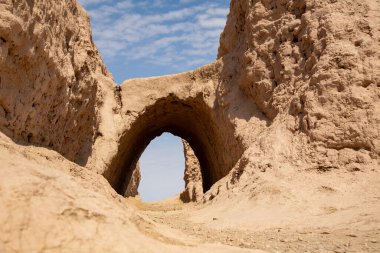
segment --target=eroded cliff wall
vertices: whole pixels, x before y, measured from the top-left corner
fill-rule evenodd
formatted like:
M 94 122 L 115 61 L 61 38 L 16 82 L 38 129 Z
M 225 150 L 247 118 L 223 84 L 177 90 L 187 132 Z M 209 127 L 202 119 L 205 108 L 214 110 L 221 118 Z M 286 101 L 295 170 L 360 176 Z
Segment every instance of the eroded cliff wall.
M 380 109 L 380 20 L 378 15 L 379 1 L 311 1 L 305 0 L 283 1 L 263 1 L 231 0 L 231 9 L 224 32 L 221 36 L 218 58 L 223 65 L 220 75 L 218 103 L 226 105 L 225 112 L 235 124 L 236 135 L 242 139 L 246 148 L 244 153 L 228 178 L 216 186 L 206 197 L 211 199 L 223 189 L 230 189 L 237 181 L 241 187 L 255 188 L 255 182 L 268 179 L 268 175 L 274 176 L 272 186 L 282 173 L 302 178 L 302 173 L 309 171 L 327 172 L 337 169 L 344 171 L 370 171 L 379 169 Z M 249 101 L 253 102 L 257 112 L 248 114 L 242 122 L 242 108 L 248 107 Z M 237 96 L 236 86 L 245 94 Z M 266 121 L 266 125 L 259 124 L 258 119 Z M 238 103 L 243 99 L 249 99 L 243 103 Z
M 93 142 L 97 136 L 99 119 L 98 109 L 102 101 L 102 86 L 113 86 L 112 80 L 104 65 L 98 52 L 92 41 L 89 17 L 85 11 L 75 0 L 55 1 L 18 1 L 2 0 L 0 5 L 0 127 L 2 131 L 17 141 L 27 144 L 34 144 L 46 146 L 56 150 L 72 161 L 85 165 L 91 153 Z
M 379 107 L 380 67 L 379 32 L 378 1 L 310 1 L 306 0 L 278 1 L 265 0 L 261 1 L 233 0 L 226 27 L 221 37 L 219 51 L 219 56 L 225 64 L 232 66 L 230 71 L 221 75 L 232 75 L 232 82 L 239 86 L 256 104 L 260 110 L 272 121 L 278 116 L 291 114 L 295 122 L 289 123 L 288 128 L 296 134 L 305 133 L 312 142 L 325 148 L 339 150 L 346 148 L 357 150 L 363 149 L 369 151 L 372 157 L 378 157 L 380 153 L 379 140 L 379 128 L 380 118 Z

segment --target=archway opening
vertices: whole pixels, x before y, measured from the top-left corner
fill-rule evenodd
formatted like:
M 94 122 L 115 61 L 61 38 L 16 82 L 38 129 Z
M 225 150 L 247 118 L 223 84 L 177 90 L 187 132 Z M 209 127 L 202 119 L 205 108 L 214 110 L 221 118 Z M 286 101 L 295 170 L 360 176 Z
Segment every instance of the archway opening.
M 138 162 L 142 154 L 151 141 L 166 131 L 186 141 L 193 152 L 194 157 L 199 161 L 199 165 L 201 177 L 202 193 L 208 191 L 215 182 L 227 175 L 242 153 L 242 144 L 238 138 L 234 135 L 233 128 L 228 121 L 223 120 L 224 116 L 215 112 L 203 99 L 203 95 L 181 99 L 171 93 L 166 97 L 156 100 L 154 104 L 144 107 L 142 112 L 135 112 L 127 111 L 126 115 L 131 115 L 126 119 L 132 122 L 120 137 L 118 150 L 107 169 L 103 174 L 118 193 L 124 196 L 130 196 L 129 190 L 134 181 L 134 174 L 138 166 Z
M 142 201 L 146 202 L 159 201 L 178 195 L 184 191 L 185 187 L 184 175 L 185 167 L 185 161 L 182 139 L 169 133 L 163 133 L 162 135 L 152 140 L 141 156 L 139 162 L 141 178 L 138 188 L 138 193 Z

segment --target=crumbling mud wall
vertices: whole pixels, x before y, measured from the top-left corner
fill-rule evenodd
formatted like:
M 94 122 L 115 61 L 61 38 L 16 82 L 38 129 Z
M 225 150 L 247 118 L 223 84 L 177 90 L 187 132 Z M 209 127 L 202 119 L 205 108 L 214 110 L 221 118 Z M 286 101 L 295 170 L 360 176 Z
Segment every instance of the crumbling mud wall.
M 251 98 L 262 112 L 272 121 L 279 115 L 291 115 L 295 120 L 289 127 L 294 133 L 301 132 L 305 133 L 311 141 L 324 148 L 339 150 L 346 148 L 357 150 L 368 150 L 372 157 L 379 157 L 379 125 L 380 116 L 378 112 L 379 104 L 380 64 L 378 18 L 374 18 L 379 6 L 373 1 L 311 1 L 303 0 L 281 1 L 264 1 L 233 0 L 226 27 L 221 37 L 218 57 L 223 59 L 225 64 L 233 66 L 234 75 L 232 81 L 241 88 L 245 95 Z
M 125 191 L 125 192 L 121 194 L 126 197 L 135 197 L 139 195 L 139 194 L 138 190 L 141 179 L 141 173 L 139 161 L 136 165 L 136 167 L 132 172 L 132 174 L 128 183 Z
M 205 199 L 211 199 L 223 189 L 227 190 L 238 181 L 242 185 L 252 185 L 253 178 L 259 181 L 269 173 L 275 173 L 286 166 L 292 170 L 325 172 L 337 169 L 352 171 L 363 171 L 372 170 L 379 167 L 380 107 L 380 40 L 378 11 L 380 7 L 377 1 L 312 1 L 304 0 L 282 1 L 263 1 L 231 0 L 231 9 L 225 29 L 221 37 L 218 57 L 223 63 L 219 101 L 227 101 L 232 106 L 237 106 L 237 100 L 231 99 L 231 92 L 224 87 L 239 87 L 246 98 L 253 102 L 258 111 L 263 114 L 267 124 L 256 134 L 236 128 L 237 133 L 246 141 L 248 147 L 228 178 L 213 188 Z M 225 110 L 233 119 L 237 115 L 230 109 Z M 255 124 L 247 124 L 245 129 L 256 129 Z
M 78 164 L 85 165 L 91 153 L 93 143 L 98 134 L 99 115 L 98 109 L 102 102 L 102 85 L 113 86 L 112 80 L 103 63 L 97 50 L 92 41 L 89 17 L 85 11 L 75 0 L 55 1 L 17 1 L 0 1 L 0 130 L 15 140 L 25 144 L 35 144 L 52 148 Z
M 185 162 L 185 171 L 184 173 L 185 189 L 180 195 L 180 197 L 183 202 L 198 202 L 203 199 L 203 194 L 202 173 L 200 165 L 198 159 L 195 154 L 188 142 L 184 140 L 182 140 L 184 150 Z

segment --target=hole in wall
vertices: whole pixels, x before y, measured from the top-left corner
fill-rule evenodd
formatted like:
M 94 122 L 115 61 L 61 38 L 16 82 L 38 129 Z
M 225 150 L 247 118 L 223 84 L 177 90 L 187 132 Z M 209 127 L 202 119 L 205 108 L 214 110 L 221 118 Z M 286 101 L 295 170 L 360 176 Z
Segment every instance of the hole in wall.
M 242 144 L 238 138 L 235 138 L 232 126 L 230 127 L 229 123 L 223 124 L 218 123 L 218 118 L 203 101 L 201 96 L 193 97 L 183 100 L 170 93 L 168 97 L 164 97 L 158 100 L 153 104 L 145 107 L 143 112 L 139 115 L 120 137 L 118 149 L 103 175 L 110 183 L 115 190 L 122 196 L 134 196 L 134 192 L 130 190 L 134 184 L 134 174 L 141 156 L 152 140 L 166 132 L 168 132 L 187 141 L 189 147 L 193 150 L 194 154 L 199 163 L 199 171 L 202 188 L 202 194 L 210 189 L 213 184 L 226 175 L 234 165 L 242 153 Z
M 184 191 L 185 183 L 183 177 L 184 177 L 185 163 L 182 139 L 166 132 L 152 140 L 141 156 L 139 162 L 141 180 L 139 184 L 138 191 L 141 200 L 145 202 L 160 201 L 167 199 L 180 194 Z

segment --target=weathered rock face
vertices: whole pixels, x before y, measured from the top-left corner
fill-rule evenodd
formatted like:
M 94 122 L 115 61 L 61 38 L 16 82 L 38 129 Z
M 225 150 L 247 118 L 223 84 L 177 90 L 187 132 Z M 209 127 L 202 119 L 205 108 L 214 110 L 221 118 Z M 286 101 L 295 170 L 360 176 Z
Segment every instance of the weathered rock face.
M 271 122 L 279 115 L 292 115 L 295 121 L 287 127 L 296 135 L 301 132 L 306 134 L 309 140 L 324 149 L 340 150 L 345 149 L 368 151 L 372 158 L 379 158 L 379 110 L 379 95 L 380 77 L 378 17 L 374 17 L 379 5 L 374 1 L 359 2 L 355 1 L 335 1 L 331 2 L 299 0 L 287 1 L 246 1 L 232 0 L 231 10 L 225 30 L 221 37 L 219 56 L 230 68 L 221 75 L 232 75 L 232 81 L 244 91 L 245 95 L 251 98 Z
M 136 165 L 136 168 L 134 169 L 130 178 L 130 180 L 127 184 L 127 186 L 126 190 L 123 194 L 123 196 L 128 197 L 135 197 L 140 194 L 139 193 L 138 190 L 141 179 L 141 175 L 140 166 L 139 161 Z
M 240 87 L 246 97 L 255 103 L 258 110 L 264 114 L 268 125 L 257 134 L 242 131 L 239 127 L 235 128 L 243 140 L 249 140 L 247 149 L 235 168 L 231 172 L 226 186 L 222 182 L 209 193 L 207 198 L 212 198 L 223 189 L 231 188 L 231 184 L 241 181 L 242 186 L 248 184 L 252 177 L 261 178 L 257 173 L 273 171 L 286 167 L 291 168 L 303 167 L 303 171 L 313 170 L 326 171 L 337 169 L 353 171 L 374 169 L 379 167 L 379 151 L 378 147 L 380 115 L 379 110 L 380 63 L 379 58 L 379 17 L 375 14 L 380 5 L 374 2 L 336 1 L 332 2 L 314 1 L 255 1 L 233 0 L 226 27 L 221 37 L 219 52 L 219 59 L 224 63 L 221 75 L 221 87 Z M 236 101 L 227 90 L 219 99 L 237 107 Z M 247 124 L 245 129 L 256 129 L 255 124 Z M 237 115 L 227 109 L 231 117 Z
M 89 17 L 82 7 L 75 0 L 59 1 L 6 1 L 0 1 L 0 127 L 2 131 L 18 141 L 46 146 L 56 150 L 72 161 L 85 165 L 91 153 L 92 146 L 97 134 L 98 125 L 100 119 L 98 109 L 102 101 L 102 90 L 101 86 L 107 84 L 112 87 L 112 81 L 92 41 L 90 28 Z
M 182 201 L 187 202 L 191 201 L 196 202 L 202 200 L 203 196 L 202 173 L 200 165 L 198 160 L 194 152 L 189 144 L 183 139 L 184 154 L 185 158 L 185 175 L 184 173 L 185 188 L 184 192 L 181 193 L 180 197 Z
M 249 201 L 262 207 L 266 211 L 276 203 L 280 206 L 287 203 L 296 206 L 294 220 L 301 211 L 305 220 L 309 217 L 310 198 L 329 200 L 316 208 L 336 212 L 343 221 L 347 216 L 337 211 L 350 209 L 352 217 L 359 217 L 355 211 L 378 199 L 380 140 L 380 33 L 379 2 L 370 0 L 359 1 L 269 0 L 233 0 L 225 31 L 222 35 L 218 58 L 216 62 L 193 71 L 169 76 L 129 80 L 116 89 L 91 39 L 88 16 L 74 0 L 54 1 L 0 0 L 0 130 L 15 141 L 50 147 L 83 167 L 71 163 L 51 151 L 36 151 L 34 147 L 21 147 L 1 137 L 0 175 L 0 252 L 30 252 L 52 249 L 74 251 L 81 245 L 83 251 L 91 251 L 94 242 L 99 253 L 111 248 L 116 252 L 139 251 L 141 245 L 149 252 L 164 252 L 168 249 L 194 251 L 169 237 L 158 233 L 159 229 L 137 215 L 111 187 L 95 173 L 102 174 L 117 192 L 123 195 L 136 193 L 138 178 L 137 162 L 142 152 L 153 138 L 167 131 L 184 138 L 195 153 L 186 148 L 186 199 L 198 201 L 204 191 L 203 199 L 212 208 L 221 200 L 224 209 L 227 201 L 236 200 L 231 205 Z M 378 205 L 360 212 L 360 217 L 371 217 L 361 223 L 352 219 L 347 224 L 363 224 L 373 222 Z M 139 245 L 125 243 L 125 238 L 139 235 Z M 334 208 L 327 206 L 344 196 L 345 202 Z M 373 186 L 368 192 L 363 178 L 369 179 Z M 350 183 L 361 180 L 352 193 Z M 194 155 L 199 159 L 199 167 L 194 161 Z M 333 187 L 325 187 L 328 180 Z M 169 241 L 177 246 L 167 246 Z M 336 183 L 341 189 L 333 189 Z M 355 206 L 350 205 L 355 198 Z

